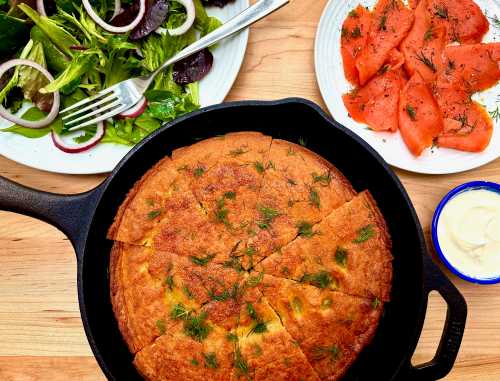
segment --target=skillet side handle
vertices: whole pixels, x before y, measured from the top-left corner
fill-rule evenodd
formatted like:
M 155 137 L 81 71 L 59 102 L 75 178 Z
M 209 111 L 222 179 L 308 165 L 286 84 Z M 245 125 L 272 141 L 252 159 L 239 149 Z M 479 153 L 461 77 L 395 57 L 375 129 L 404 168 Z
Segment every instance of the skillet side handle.
M 0 176 L 0 210 L 13 212 L 33 217 L 44 221 L 56 227 L 68 236 L 75 249 L 78 258 L 80 258 L 83 251 L 85 240 L 98 197 L 100 193 L 99 187 L 93 190 L 84 193 L 72 195 L 63 195 L 39 191 L 19 184 Z
M 459 351 L 466 324 L 467 312 L 467 305 L 465 300 L 458 290 L 439 268 L 434 264 L 429 256 L 425 254 L 424 258 L 425 282 L 425 291 L 426 297 L 433 290 L 438 291 L 448 305 L 447 314 L 444 329 L 435 357 L 431 361 L 414 367 L 410 367 L 409 380 L 422 381 L 428 380 L 432 381 L 440 379 L 444 377 L 451 371 Z

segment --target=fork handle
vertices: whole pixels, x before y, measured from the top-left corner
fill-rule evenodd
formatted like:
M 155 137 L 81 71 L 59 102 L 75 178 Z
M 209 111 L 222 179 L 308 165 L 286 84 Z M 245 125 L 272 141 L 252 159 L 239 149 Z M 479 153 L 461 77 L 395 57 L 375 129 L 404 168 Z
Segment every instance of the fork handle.
M 259 0 L 259 1 L 228 21 L 218 28 L 187 47 L 169 59 L 150 75 L 150 81 L 161 71 L 171 65 L 203 49 L 213 45 L 226 38 L 242 30 L 289 3 L 290 0 Z

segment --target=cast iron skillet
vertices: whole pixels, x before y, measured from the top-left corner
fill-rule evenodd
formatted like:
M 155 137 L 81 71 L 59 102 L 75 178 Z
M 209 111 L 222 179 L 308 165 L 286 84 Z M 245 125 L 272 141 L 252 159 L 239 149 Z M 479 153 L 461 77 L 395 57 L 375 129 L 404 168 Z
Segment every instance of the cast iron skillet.
M 253 130 L 294 142 L 305 141 L 308 148 L 329 160 L 343 172 L 357 190 L 369 189 L 378 203 L 388 223 L 393 242 L 394 270 L 392 301 L 387 305 L 374 341 L 365 349 L 344 380 L 406 380 L 435 380 L 443 377 L 451 370 L 457 355 L 465 327 L 467 307 L 461 294 L 434 264 L 427 253 L 422 231 L 414 209 L 402 184 L 380 156 L 355 134 L 328 118 L 318 106 L 303 99 L 286 99 L 273 102 L 252 101 L 229 103 L 209 107 L 180 118 L 156 132 L 135 147 L 120 163 L 107 179 L 95 189 L 79 195 L 59 195 L 30 189 L 0 177 L 0 209 L 24 214 L 38 218 L 56 226 L 69 237 L 76 251 L 78 267 L 78 293 L 82 320 L 92 350 L 105 375 L 111 380 L 141 380 L 131 362 L 132 358 L 119 332 L 110 304 L 108 267 L 111 242 L 106 239 L 106 232 L 127 192 L 144 173 L 173 149 L 191 144 L 198 140 L 234 131 Z M 428 293 L 436 289 L 448 303 L 448 312 L 442 338 L 433 361 L 417 366 L 411 366 L 410 360 L 419 338 L 426 312 Z

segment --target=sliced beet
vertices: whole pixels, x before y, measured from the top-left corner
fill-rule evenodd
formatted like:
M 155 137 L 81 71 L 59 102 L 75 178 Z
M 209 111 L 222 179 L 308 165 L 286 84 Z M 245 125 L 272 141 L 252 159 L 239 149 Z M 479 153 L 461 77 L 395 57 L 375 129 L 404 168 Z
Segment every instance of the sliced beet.
M 200 80 L 206 76 L 212 68 L 213 62 L 213 55 L 207 48 L 198 52 L 174 64 L 173 69 L 173 78 L 176 83 L 180 85 L 185 85 Z
M 234 2 L 236 0 L 202 0 L 203 4 L 209 6 L 216 6 L 221 8 L 230 3 Z
M 167 0 L 148 0 L 146 3 L 146 11 L 144 16 L 140 23 L 132 30 L 129 36 L 130 40 L 134 41 L 139 40 L 147 36 L 163 24 L 163 22 L 167 19 L 169 7 Z M 139 2 L 137 1 L 127 8 L 113 19 L 112 24 L 116 26 L 124 26 L 130 24 L 135 18 L 139 10 Z

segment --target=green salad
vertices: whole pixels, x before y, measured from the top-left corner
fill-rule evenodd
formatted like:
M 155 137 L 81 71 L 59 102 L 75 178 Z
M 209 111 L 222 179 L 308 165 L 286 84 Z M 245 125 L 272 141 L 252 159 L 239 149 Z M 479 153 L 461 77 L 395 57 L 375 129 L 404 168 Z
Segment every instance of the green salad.
M 27 138 L 38 138 L 52 133 L 55 145 L 64 151 L 66 141 L 71 148 L 68 152 L 80 152 L 99 142 L 134 145 L 165 123 L 199 108 L 199 80 L 207 74 L 212 66 L 213 56 L 209 50 L 204 50 L 165 70 L 157 76 L 141 102 L 133 112 L 124 113 L 102 125 L 84 127 L 76 133 L 68 131 L 57 114 L 48 125 L 36 124 L 54 113 L 55 101 L 59 102 L 62 109 L 121 81 L 150 73 L 160 66 L 163 62 L 202 36 L 222 25 L 218 19 L 208 16 L 205 6 L 223 6 L 229 1 L 187 0 L 58 0 L 0 0 L 0 116 L 12 121 L 15 114 L 23 120 L 10 127 L 2 129 L 0 133 L 20 134 Z M 27 67 L 26 60 L 36 64 Z M 22 105 L 24 112 L 19 115 Z M 41 68 L 49 72 L 45 74 Z

